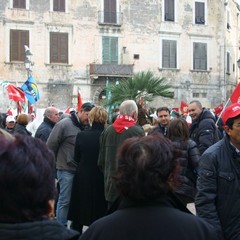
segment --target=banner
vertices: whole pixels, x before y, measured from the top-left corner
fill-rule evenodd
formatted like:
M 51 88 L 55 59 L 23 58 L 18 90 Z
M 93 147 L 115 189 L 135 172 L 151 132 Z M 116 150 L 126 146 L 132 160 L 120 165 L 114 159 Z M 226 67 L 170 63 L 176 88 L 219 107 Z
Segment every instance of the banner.
M 180 112 L 181 110 L 182 114 L 188 114 L 188 104 L 183 101 L 181 101 L 180 108 Z
M 21 86 L 21 88 L 25 93 L 26 96 L 28 100 L 31 104 L 35 104 L 39 99 L 40 98 L 39 93 L 39 91 L 35 81 L 33 77 L 31 75 L 26 82 Z
M 240 82 L 236 87 L 232 93 L 230 97 L 231 102 L 234 103 L 240 103 Z
M 8 84 L 7 88 L 9 99 L 10 99 L 16 102 L 20 101 L 21 102 L 25 103 L 26 101 L 24 91 L 23 93 L 22 89 L 19 88 L 14 86 L 15 85 L 9 84 Z

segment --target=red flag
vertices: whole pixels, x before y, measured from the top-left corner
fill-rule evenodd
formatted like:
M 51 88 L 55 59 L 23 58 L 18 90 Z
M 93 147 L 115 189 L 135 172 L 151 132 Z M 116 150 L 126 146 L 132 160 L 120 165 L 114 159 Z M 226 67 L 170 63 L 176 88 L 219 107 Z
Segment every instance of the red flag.
M 188 104 L 183 101 L 181 101 L 180 108 L 180 112 L 181 110 L 182 114 L 187 114 L 188 112 Z
M 70 109 L 72 108 L 68 107 L 64 112 L 65 113 L 70 114 Z
M 80 90 L 80 88 L 78 88 L 78 95 L 77 96 L 78 98 L 77 111 L 79 111 L 82 105 L 82 100 Z
M 179 108 L 175 107 L 171 109 L 174 110 L 172 111 L 179 112 Z
M 234 103 L 240 103 L 240 82 L 236 87 L 232 93 L 230 97 L 231 102 Z
M 214 108 L 214 111 L 216 115 L 218 115 L 222 112 L 224 105 L 223 107 L 223 103 Z
M 16 102 L 20 101 L 21 102 L 25 103 L 26 99 L 25 101 L 25 93 L 19 88 L 18 88 L 11 84 L 10 83 L 7 87 L 7 88 L 9 99 L 11 99 Z
M 11 116 L 10 115 L 12 116 L 13 114 L 10 108 L 8 108 L 7 111 L 7 115 Z

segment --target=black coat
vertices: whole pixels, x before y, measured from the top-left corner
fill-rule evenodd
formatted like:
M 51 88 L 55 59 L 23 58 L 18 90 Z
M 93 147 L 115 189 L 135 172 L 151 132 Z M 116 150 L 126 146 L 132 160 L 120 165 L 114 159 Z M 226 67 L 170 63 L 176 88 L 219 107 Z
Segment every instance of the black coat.
M 187 141 L 183 141 L 180 139 L 176 139 L 176 140 L 172 142 L 173 146 L 179 151 L 179 156 L 178 160 L 180 165 L 180 174 L 179 178 L 180 182 L 180 186 L 177 187 L 175 191 L 186 205 L 188 203 L 190 202 L 194 202 L 196 191 L 196 183 L 198 167 L 200 155 L 199 156 L 199 151 L 195 142 L 190 139 Z
M 221 236 L 223 233 L 225 239 L 232 240 L 240 239 L 240 158 L 231 144 L 230 144 L 228 136 L 225 137 L 206 151 L 200 159 L 199 173 L 199 177 L 197 181 L 197 192 L 195 204 L 198 215 L 203 218 L 214 226 Z
M 173 207 L 168 199 L 162 199 L 156 202 L 141 204 L 124 203 L 121 207 L 122 208 L 107 216 L 94 222 L 80 238 L 80 240 L 155 240 L 193 240 L 218 240 L 210 225 L 199 218 L 189 213 L 187 213 Z
M 19 134 L 31 136 L 33 134 L 29 131 L 28 131 L 25 125 L 23 125 L 16 123 L 14 130 L 14 134 L 18 134 L 17 133 Z
M 93 124 L 92 128 L 81 132 L 77 134 L 76 140 L 74 157 L 74 161 L 78 163 L 78 165 L 73 181 L 71 198 L 68 216 L 68 219 L 78 222 L 81 225 L 90 225 L 94 221 L 99 218 L 105 215 L 107 208 L 107 203 L 104 196 L 104 179 L 103 174 L 100 170 L 97 164 L 99 151 L 99 139 L 104 127 L 102 124 Z
M 35 134 L 35 138 L 38 138 L 45 142 L 47 142 L 47 140 L 55 124 L 55 123 L 51 121 L 51 120 L 46 117 L 45 116 L 43 121 L 37 129 L 37 130 Z
M 208 110 L 204 108 L 203 109 L 203 110 L 199 117 L 195 120 L 192 123 L 189 130 L 191 139 L 196 142 L 200 153 L 201 156 L 205 150 L 219 140 L 218 131 L 218 130 L 215 124 L 215 118 L 212 113 Z
M 66 227 L 54 220 L 41 220 L 43 221 L 38 221 L 22 223 L 13 223 L 15 224 L 7 223 L 0 223 L 0 239 L 3 240 L 38 240 L 44 240 L 42 239 L 49 240 L 74 240 L 78 239 L 79 233 L 75 231 L 67 229 Z

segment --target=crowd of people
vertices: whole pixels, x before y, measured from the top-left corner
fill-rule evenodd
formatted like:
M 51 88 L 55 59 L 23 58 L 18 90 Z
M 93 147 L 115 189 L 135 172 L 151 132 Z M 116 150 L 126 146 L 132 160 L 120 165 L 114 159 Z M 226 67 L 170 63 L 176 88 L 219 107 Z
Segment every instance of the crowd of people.
M 200 239 L 240 240 L 240 188 L 240 104 L 230 104 L 223 112 L 221 116 L 222 125 L 220 130 L 216 123 L 216 117 L 197 100 L 190 101 L 188 109 L 192 124 L 187 123 L 185 117 L 177 114 L 172 118 L 170 109 L 164 106 L 157 108 L 152 121 L 139 121 L 139 113 L 143 114 L 135 100 L 126 100 L 121 103 L 118 113 L 110 125 L 107 110 L 88 102 L 84 103 L 78 112 L 73 111 L 60 117 L 58 108 L 52 106 L 45 109 L 42 123 L 36 128 L 32 123 L 35 115 L 19 114 L 18 117 L 2 115 L 0 134 L 0 192 L 3 199 L 0 209 L 0 239 L 79 239 L 83 240 L 138 239 L 147 240 L 160 239 Z M 187 209 L 187 203 L 195 203 L 197 217 Z M 83 232 L 83 226 L 90 226 L 87 230 Z

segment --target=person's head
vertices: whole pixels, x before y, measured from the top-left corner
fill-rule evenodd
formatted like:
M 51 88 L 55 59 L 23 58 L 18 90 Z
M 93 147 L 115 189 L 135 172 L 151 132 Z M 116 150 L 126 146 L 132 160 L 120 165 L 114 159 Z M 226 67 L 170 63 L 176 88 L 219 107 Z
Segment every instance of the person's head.
M 8 140 L 14 140 L 15 138 L 13 135 L 4 130 L 0 128 L 0 140 L 2 138 L 6 138 Z
M 200 101 L 196 100 L 194 100 L 190 102 L 188 106 L 188 110 L 189 114 L 192 119 L 193 120 L 197 119 L 201 114 L 203 109 L 202 104 L 201 105 Z
M 185 119 L 181 118 L 175 118 L 177 119 L 173 119 L 170 123 L 168 131 L 168 135 L 169 139 L 173 141 L 180 138 L 181 139 L 185 141 L 189 139 L 189 130 L 188 125 Z
M 59 118 L 59 113 L 58 109 L 52 106 L 47 108 L 46 108 L 44 113 L 44 117 L 48 118 L 51 122 L 56 123 L 59 121 L 60 117 Z
M 30 120 L 30 118 L 28 114 L 26 114 L 22 113 L 24 114 L 19 114 L 17 117 L 17 121 L 16 121 L 18 124 L 26 126 L 29 122 Z
M 236 146 L 240 146 L 240 105 L 238 102 L 227 107 L 223 112 L 222 116 L 222 120 L 224 125 L 223 127 L 226 132 L 230 138 L 231 142 Z
M 94 123 L 99 123 L 105 126 L 107 123 L 108 118 L 108 114 L 106 110 L 104 108 L 96 106 L 97 107 L 93 107 L 89 113 L 88 118 L 89 116 L 89 122 L 91 126 Z
M 133 100 L 126 100 L 122 102 L 119 109 L 119 113 L 122 115 L 126 115 L 131 117 L 136 120 L 137 120 L 138 114 L 138 108 L 136 102 Z
M 88 117 L 89 113 L 94 106 L 95 105 L 89 102 L 86 103 L 82 104 L 81 108 L 80 109 L 77 114 L 79 118 L 81 123 L 85 125 L 88 125 L 89 123 L 89 119 Z
M 55 160 L 52 151 L 50 151 L 45 143 L 38 139 L 23 135 L 16 135 L 12 141 L 12 139 L 0 138 L 0 188 L 0 195 L 3 196 L 0 205 L 0 223 L 16 223 L 40 220 L 44 218 L 48 218 L 48 216 L 53 210 L 53 201 L 55 193 L 55 176 L 54 178 Z
M 170 110 L 166 107 L 161 107 L 157 109 L 156 112 L 157 115 L 159 120 L 160 125 L 166 127 L 169 125 L 171 117 L 170 116 Z
M 159 133 L 154 133 L 154 134 L 142 137 L 134 137 L 126 139 L 121 146 L 117 153 L 117 170 L 115 178 L 116 185 L 122 196 L 132 200 L 141 201 L 146 201 L 156 199 L 170 191 L 172 191 L 177 182 L 178 166 L 170 140 L 169 140 Z
M 13 129 L 15 125 L 16 120 L 15 119 L 12 115 L 8 116 L 7 115 L 6 122 L 6 127 L 9 129 Z

